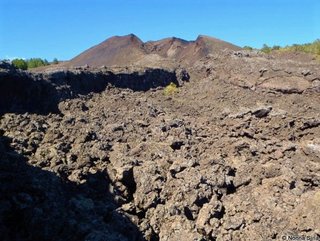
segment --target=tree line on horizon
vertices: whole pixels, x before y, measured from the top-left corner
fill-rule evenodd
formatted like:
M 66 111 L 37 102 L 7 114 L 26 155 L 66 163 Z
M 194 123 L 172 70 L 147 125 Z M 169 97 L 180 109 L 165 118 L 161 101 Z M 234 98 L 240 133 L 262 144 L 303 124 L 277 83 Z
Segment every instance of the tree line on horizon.
M 58 58 L 54 58 L 52 62 L 51 63 L 46 60 L 47 59 L 35 58 L 26 59 L 16 58 L 18 59 L 13 59 L 11 62 L 13 65 L 14 66 L 19 69 L 25 70 L 33 68 L 41 67 L 42 66 L 46 66 L 52 64 L 57 64 L 60 62 L 56 59 Z
M 319 59 L 320 57 L 320 39 L 318 39 L 311 43 L 301 44 L 297 44 L 289 45 L 284 47 L 278 46 L 280 45 L 269 46 L 266 44 L 263 45 L 261 49 L 257 49 L 265 53 L 270 53 L 273 51 L 295 51 L 307 53 L 316 55 Z M 255 49 L 249 46 L 244 46 L 244 49 L 252 50 Z

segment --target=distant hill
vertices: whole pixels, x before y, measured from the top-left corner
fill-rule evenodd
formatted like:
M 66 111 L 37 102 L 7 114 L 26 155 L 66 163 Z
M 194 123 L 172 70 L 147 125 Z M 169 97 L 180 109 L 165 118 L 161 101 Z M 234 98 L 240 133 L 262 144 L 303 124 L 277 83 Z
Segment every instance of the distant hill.
M 191 64 L 208 55 L 223 51 L 226 49 L 233 50 L 239 50 L 239 47 L 227 42 L 211 37 L 201 35 L 194 41 L 188 41 L 173 37 L 164 39 L 157 41 L 149 41 L 145 43 L 133 34 L 123 36 L 114 36 L 91 48 L 85 51 L 69 61 L 68 65 L 73 66 L 79 66 L 88 65 L 94 67 L 99 67 L 104 65 L 109 66 L 116 65 L 118 66 L 135 64 L 139 62 L 145 63 L 158 60 L 179 61 L 189 64 Z

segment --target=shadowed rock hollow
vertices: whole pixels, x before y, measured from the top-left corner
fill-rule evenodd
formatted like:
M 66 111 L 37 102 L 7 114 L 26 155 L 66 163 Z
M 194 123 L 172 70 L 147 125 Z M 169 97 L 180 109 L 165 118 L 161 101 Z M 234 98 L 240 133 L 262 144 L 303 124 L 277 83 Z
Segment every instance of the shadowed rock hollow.
M 200 36 L 195 42 L 172 38 L 144 43 L 132 35 L 122 37 L 114 37 L 87 51 L 65 64 L 29 72 L 16 71 L 10 65 L 2 64 L 0 74 L 0 162 L 0 240 L 161 240 L 276 240 L 295 235 L 319 238 L 320 164 L 320 64 L 310 58 L 303 58 L 292 54 L 286 58 L 254 51 L 246 51 L 216 39 Z M 169 95 L 163 88 L 172 81 L 179 87 Z

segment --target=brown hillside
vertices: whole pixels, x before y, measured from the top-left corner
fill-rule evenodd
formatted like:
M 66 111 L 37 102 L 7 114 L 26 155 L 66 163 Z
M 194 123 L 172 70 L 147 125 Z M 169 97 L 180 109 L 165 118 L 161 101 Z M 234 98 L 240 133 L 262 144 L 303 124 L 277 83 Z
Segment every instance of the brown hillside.
M 144 64 L 158 60 L 163 60 L 183 62 L 183 63 L 192 64 L 209 54 L 212 54 L 223 51 L 226 49 L 233 50 L 239 50 L 239 47 L 223 41 L 210 37 L 200 35 L 195 41 L 188 41 L 174 37 L 170 38 L 166 38 L 158 41 L 149 41 L 144 43 L 136 36 L 132 34 L 129 35 L 112 37 L 97 45 L 89 49 L 72 59 L 67 65 L 76 66 L 88 65 L 94 67 L 99 67 L 104 65 L 109 66 L 116 65 L 118 66 L 136 64 L 138 61 Z
M 98 67 L 105 65 L 109 66 L 114 65 L 124 65 L 131 64 L 137 61 L 146 54 L 145 50 L 143 48 L 143 42 L 136 36 L 132 34 L 124 36 L 116 36 L 112 37 L 97 45 L 85 51 L 71 60 L 69 64 L 73 66 L 77 66 L 88 65 Z

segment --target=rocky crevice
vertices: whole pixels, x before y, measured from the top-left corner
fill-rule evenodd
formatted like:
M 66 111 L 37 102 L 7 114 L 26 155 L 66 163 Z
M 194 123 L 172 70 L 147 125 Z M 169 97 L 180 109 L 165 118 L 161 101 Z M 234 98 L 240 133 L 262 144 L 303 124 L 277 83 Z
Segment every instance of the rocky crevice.
M 164 87 L 172 83 L 176 84 L 177 86 L 182 85 L 184 81 L 188 81 L 190 77 L 186 71 L 182 69 L 172 70 L 143 68 L 138 71 L 131 72 L 124 67 L 113 72 L 105 68 L 93 70 L 87 68 L 65 69 L 50 71 L 43 73 L 31 73 L 17 70 L 8 64 L 1 62 L 0 71 L 0 113 L 12 112 L 23 113 L 27 112 L 44 114 L 53 113 L 59 113 L 58 105 L 62 101 L 92 94 L 93 93 L 100 93 L 105 90 L 108 86 L 112 87 L 125 88 L 137 91 L 146 91 L 153 88 Z

